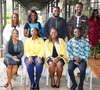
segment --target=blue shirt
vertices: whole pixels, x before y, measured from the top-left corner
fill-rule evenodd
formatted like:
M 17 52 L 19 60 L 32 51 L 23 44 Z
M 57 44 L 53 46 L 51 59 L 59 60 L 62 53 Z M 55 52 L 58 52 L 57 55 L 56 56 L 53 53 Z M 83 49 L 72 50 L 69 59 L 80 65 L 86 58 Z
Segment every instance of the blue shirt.
M 31 23 L 28 23 L 30 27 L 29 29 L 28 27 L 28 34 L 30 32 L 30 28 L 34 27 L 35 28 L 39 29 L 39 23 L 33 23 L 35 24 Z
M 69 60 L 73 60 L 73 57 L 77 57 L 81 59 L 85 59 L 83 60 L 87 61 L 89 56 L 90 56 L 90 49 L 89 42 L 83 38 L 79 39 L 81 40 L 76 40 L 75 37 L 71 39 L 68 41 L 67 47 L 69 55 Z
M 37 29 L 41 30 L 41 24 L 39 22 L 33 23 L 26 22 L 26 23 L 24 27 L 25 30 L 26 28 L 30 38 L 31 37 L 31 33 L 30 30 L 33 26 L 33 28 L 37 28 Z M 40 34 L 40 33 L 39 32 L 39 34 Z

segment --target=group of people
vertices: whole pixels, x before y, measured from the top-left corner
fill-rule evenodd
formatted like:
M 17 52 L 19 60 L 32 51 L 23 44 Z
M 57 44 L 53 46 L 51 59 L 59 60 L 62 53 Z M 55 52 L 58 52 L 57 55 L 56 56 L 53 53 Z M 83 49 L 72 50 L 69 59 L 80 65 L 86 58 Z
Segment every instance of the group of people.
M 24 60 L 26 67 L 30 79 L 31 87 L 30 85 L 30 90 L 39 90 L 39 83 L 44 64 L 45 63 L 49 67 L 49 71 L 51 80 L 51 87 L 54 88 L 59 88 L 60 86 L 60 81 L 62 74 L 63 70 L 63 66 L 68 63 L 68 70 L 72 83 L 71 90 L 76 90 L 77 84 L 75 79 L 74 72 L 73 74 L 75 68 L 78 67 L 80 71 L 80 82 L 78 86 L 78 90 L 83 90 L 84 81 L 85 77 L 85 72 L 86 70 L 88 57 L 90 56 L 90 46 L 94 46 L 94 51 L 93 58 L 96 59 L 96 46 L 97 46 L 99 42 L 100 29 L 100 20 L 98 14 L 98 10 L 93 10 L 92 16 L 88 19 L 83 13 L 82 15 L 83 4 L 79 2 L 79 3 L 76 4 L 75 9 L 75 15 L 73 15 L 69 20 L 67 25 L 66 20 L 60 17 L 60 9 L 59 7 L 55 7 L 53 11 L 53 17 L 50 17 L 46 22 L 44 28 L 47 39 L 45 41 L 41 36 L 41 24 L 36 20 L 38 20 L 38 16 L 36 11 L 35 10 L 31 10 L 28 16 L 27 21 L 24 27 L 24 32 L 22 28 L 22 27 L 19 23 L 19 18 L 17 13 L 12 14 L 12 22 L 4 28 L 3 35 L 6 43 L 4 64 L 6 65 L 7 81 L 4 87 L 6 87 L 10 90 L 13 90 L 11 80 L 17 72 L 18 68 L 22 63 L 21 59 L 24 54 L 25 54 L 25 58 Z M 23 36 L 27 37 L 27 39 L 24 45 L 23 46 L 22 37 Z M 34 77 L 34 67 L 36 67 L 36 80 Z M 67 36 L 69 40 L 67 44 L 64 41 Z M 54 77 L 55 75 L 55 71 L 57 74 L 57 79 L 56 81 Z M 85 39 L 89 37 L 89 42 Z

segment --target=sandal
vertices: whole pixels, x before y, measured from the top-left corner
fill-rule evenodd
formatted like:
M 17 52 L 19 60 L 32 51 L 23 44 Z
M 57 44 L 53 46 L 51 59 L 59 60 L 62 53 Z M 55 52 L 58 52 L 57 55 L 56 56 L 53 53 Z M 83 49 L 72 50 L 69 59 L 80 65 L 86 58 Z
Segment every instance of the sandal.
M 8 83 L 7 83 L 3 85 L 5 86 L 3 87 L 7 88 L 8 87 Z
M 15 74 L 13 77 L 13 78 L 18 77 L 18 74 Z
M 7 89 L 8 90 L 13 90 L 12 86 L 8 86 Z

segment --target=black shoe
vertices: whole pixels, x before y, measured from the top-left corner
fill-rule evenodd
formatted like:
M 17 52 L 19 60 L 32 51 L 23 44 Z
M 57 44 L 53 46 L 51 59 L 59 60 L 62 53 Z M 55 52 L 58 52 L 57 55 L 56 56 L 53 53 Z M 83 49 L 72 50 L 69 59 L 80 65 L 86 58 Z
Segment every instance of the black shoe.
M 36 89 L 30 88 L 30 90 L 34 90 Z
M 37 90 L 39 90 L 39 84 L 35 84 L 35 85 L 34 89 Z
M 77 84 L 73 84 L 71 87 L 71 90 L 76 90 Z
M 31 84 L 30 90 L 34 90 L 34 88 L 36 84 Z
M 78 90 L 83 90 L 83 85 L 79 85 L 78 88 Z
M 33 90 L 35 89 L 32 89 L 30 86 L 30 90 Z
M 56 88 L 59 88 L 61 86 L 59 85 L 57 86 L 56 84 Z
M 51 85 L 52 88 L 55 88 L 57 86 L 55 85 Z

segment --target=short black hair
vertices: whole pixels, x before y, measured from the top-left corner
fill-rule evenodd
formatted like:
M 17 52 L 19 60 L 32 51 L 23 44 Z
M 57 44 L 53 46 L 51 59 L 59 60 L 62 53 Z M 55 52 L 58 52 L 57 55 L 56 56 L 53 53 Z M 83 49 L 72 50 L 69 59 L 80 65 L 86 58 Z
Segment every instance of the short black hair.
M 74 30 L 77 29 L 81 31 L 83 29 L 80 27 L 75 27 Z
M 83 7 L 83 3 L 82 2 L 78 2 L 77 4 L 76 2 L 76 5 L 79 4 Z
M 55 7 L 53 8 L 55 9 L 61 9 L 57 6 Z
M 39 29 L 35 27 L 31 27 L 31 30 L 33 28 L 34 30 L 35 28 L 38 33 Z
M 18 35 L 19 33 L 19 31 L 15 28 L 14 28 L 11 33 L 14 33 L 12 32 L 17 31 Z
M 41 37 L 40 36 L 39 33 L 39 29 L 35 27 L 32 27 L 30 30 L 33 28 L 34 29 L 37 31 L 37 36 Z M 31 36 L 32 36 L 32 35 L 31 34 Z

